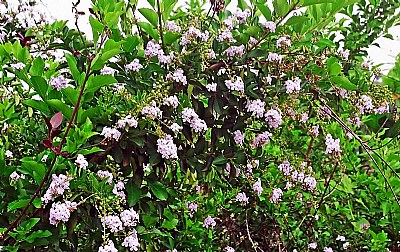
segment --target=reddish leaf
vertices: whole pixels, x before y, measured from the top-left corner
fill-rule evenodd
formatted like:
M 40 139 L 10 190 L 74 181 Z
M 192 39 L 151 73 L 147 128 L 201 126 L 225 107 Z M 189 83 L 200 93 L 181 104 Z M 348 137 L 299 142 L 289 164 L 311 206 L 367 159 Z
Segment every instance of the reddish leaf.
M 49 139 L 45 139 L 44 138 L 43 143 L 46 148 L 48 148 L 52 147 L 52 143 Z
M 52 125 L 49 120 L 45 115 L 42 115 L 43 119 L 44 119 L 49 130 L 49 133 L 51 131 L 53 127 L 52 126 Z
M 63 117 L 62 116 L 62 112 L 60 112 L 56 113 L 51 119 L 50 122 L 52 126 L 54 129 L 61 125 Z
M 50 134 L 50 136 L 52 139 L 57 136 L 61 134 L 63 132 L 61 130 L 55 129 L 57 130 L 52 130 Z

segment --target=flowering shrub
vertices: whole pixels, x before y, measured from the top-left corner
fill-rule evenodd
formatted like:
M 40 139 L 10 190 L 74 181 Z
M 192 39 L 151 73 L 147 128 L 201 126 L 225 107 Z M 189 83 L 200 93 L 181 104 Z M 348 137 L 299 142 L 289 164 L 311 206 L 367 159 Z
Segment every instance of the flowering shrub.
M 342 47 L 331 38 L 339 26 L 334 19 L 336 12 L 351 15 L 357 1 L 298 1 L 274 0 L 272 9 L 263 1 L 238 2 L 237 10 L 229 11 L 222 1 L 211 1 L 209 12 L 205 11 L 199 0 L 178 8 L 174 0 L 148 1 L 151 7 L 136 10 L 137 1 L 93 0 L 90 19 L 93 40 L 89 41 L 79 30 L 69 29 L 60 21 L 38 28 L 34 38 L 44 41 L 39 49 L 8 40 L 0 46 L 2 70 L 2 95 L 0 107 L 0 120 L 3 124 L 0 151 L 1 243 L 5 251 L 33 250 L 158 251 L 364 251 L 379 251 L 396 246 L 400 231 L 398 189 L 399 177 L 395 168 L 399 160 L 392 147 L 396 146 L 400 125 L 393 111 L 396 105 L 391 95 L 399 92 L 397 71 L 391 71 L 382 84 L 373 82 L 379 72 L 366 67 L 361 54 Z M 369 7 L 378 11 L 381 4 L 371 1 Z M 76 18 L 80 15 L 78 2 L 74 7 Z M 139 12 L 146 21 L 136 18 Z

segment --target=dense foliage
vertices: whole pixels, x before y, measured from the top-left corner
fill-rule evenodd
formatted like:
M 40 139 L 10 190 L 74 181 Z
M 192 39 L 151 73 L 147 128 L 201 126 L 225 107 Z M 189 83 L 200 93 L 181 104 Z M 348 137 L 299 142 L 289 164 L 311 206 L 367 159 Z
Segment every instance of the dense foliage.
M 33 13 L 34 2 L 6 1 L 0 8 L 6 28 L 0 48 L 1 69 L 0 110 L 0 232 L 3 251 L 322 251 L 383 251 L 397 248 L 400 237 L 398 135 L 400 131 L 395 99 L 400 91 L 400 62 L 378 83 L 379 68 L 370 66 L 365 57 L 365 49 L 380 36 L 390 37 L 387 30 L 398 22 L 396 1 L 273 0 L 271 5 L 264 0 L 238 1 L 237 8 L 227 1 L 214 0 L 207 5 L 198 0 L 177 7 L 177 0 L 148 0 L 150 8 L 137 8 L 137 1 L 92 0 L 90 22 L 93 40 L 89 40 L 79 28 L 69 29 L 64 21 L 47 21 L 42 14 L 36 22 Z M 19 10 L 27 11 L 26 19 L 4 18 Z M 77 20 L 81 13 L 78 1 L 73 7 Z

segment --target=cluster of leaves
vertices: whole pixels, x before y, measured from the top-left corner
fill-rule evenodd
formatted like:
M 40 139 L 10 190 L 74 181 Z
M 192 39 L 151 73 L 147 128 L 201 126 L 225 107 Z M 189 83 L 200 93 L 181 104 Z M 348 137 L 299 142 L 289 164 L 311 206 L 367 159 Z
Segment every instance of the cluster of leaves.
M 120 212 L 132 207 L 141 217 L 136 229 L 142 251 L 160 251 L 176 249 L 180 251 L 221 251 L 229 246 L 238 251 L 307 251 L 315 241 L 319 251 L 328 246 L 337 251 L 344 250 L 343 242 L 335 240 L 338 235 L 344 235 L 351 251 L 380 251 L 397 245 L 400 219 L 397 197 L 400 180 L 393 167 L 398 167 L 399 158 L 396 154 L 397 135 L 400 131 L 396 116 L 388 111 L 380 115 L 360 113 L 364 96 L 370 97 L 375 107 L 392 105 L 391 92 L 397 93 L 398 63 L 381 84 L 372 82 L 376 74 L 362 63 L 363 50 L 381 33 L 376 27 L 391 27 L 397 20 L 388 24 L 379 19 L 374 24 L 375 29 L 359 30 L 359 35 L 368 39 L 345 40 L 345 48 L 352 48 L 349 59 L 338 53 L 339 43 L 332 40 L 331 34 L 339 30 L 347 36 L 361 24 L 355 18 L 361 13 L 368 20 L 375 18 L 369 8 L 361 8 L 362 1 L 301 0 L 297 1 L 275 0 L 271 9 L 265 1 L 238 1 L 239 11 L 233 12 L 221 7 L 220 1 L 213 1 L 209 11 L 204 11 L 202 2 L 193 0 L 185 6 L 177 7 L 174 0 L 148 0 L 150 8 L 136 9 L 138 1 L 98 0 L 93 2 L 90 19 L 93 41 L 88 41 L 79 30 L 70 29 L 60 20 L 35 31 L 35 40 L 41 42 L 39 49 L 16 41 L 9 41 L 0 45 L 0 56 L 2 68 L 2 88 L 0 108 L 1 135 L 0 162 L 0 230 L 9 234 L 2 237 L 3 249 L 10 251 L 42 249 L 60 251 L 95 250 L 111 241 L 121 250 L 127 231 L 111 233 L 100 218 Z M 68 221 L 53 225 L 48 222 L 52 205 L 41 200 L 50 182 L 51 173 L 69 175 L 69 188 L 65 193 L 55 198 L 56 202 L 77 201 L 77 209 L 71 212 Z M 249 111 L 249 104 L 258 99 L 265 104 L 265 112 L 274 108 L 283 118 L 277 127 L 272 127 L 264 115 L 256 116 Z M 301 181 L 297 183 L 278 168 L 286 160 L 296 170 L 315 179 L 315 187 L 309 188 Z M 178 159 L 163 158 L 159 141 L 168 135 L 172 136 Z M 197 131 L 182 116 L 186 108 L 192 108 L 208 129 Z M 340 140 L 341 153 L 327 154 L 325 138 L 329 133 Z M 339 11 L 354 18 L 349 27 L 343 27 L 334 17 Z M 250 15 L 229 29 L 226 21 L 247 10 Z M 301 79 L 301 91 L 287 92 L 287 80 Z M 267 131 L 272 133 L 265 145 L 254 144 L 254 138 Z M 121 131 L 121 136 L 114 138 L 99 133 L 112 126 Z M 69 81 L 67 85 L 57 90 L 52 82 L 58 75 Z M 126 199 L 115 194 L 115 186 L 119 181 L 125 184 Z M 243 91 L 231 89 L 226 82 L 243 79 Z M 152 43 L 159 43 L 158 54 L 148 58 L 147 46 Z M 148 105 L 159 109 L 162 115 L 148 116 L 142 112 Z M 129 116 L 137 120 L 137 126 L 119 125 L 118 121 Z M 112 184 L 95 174 L 105 170 L 113 174 Z M 230 46 L 244 46 L 241 53 L 227 57 Z M 89 164 L 84 170 L 76 161 L 77 155 L 84 155 Z M 393 16 L 396 3 L 389 3 L 382 16 Z M 176 108 L 169 106 L 164 99 L 175 95 L 179 102 Z M 363 122 L 361 128 L 348 123 L 357 113 Z M 214 217 L 216 226 L 208 229 L 204 223 L 207 216 Z M 279 200 L 271 200 L 277 187 L 285 191 Z M 169 77 L 180 70 L 188 83 Z M 168 63 L 160 63 L 159 55 L 174 55 Z M 220 33 L 227 30 L 231 33 L 232 40 L 220 39 Z M 136 60 L 142 67 L 134 72 L 127 66 Z M 266 20 L 276 24 L 276 30 L 266 28 L 261 24 Z M 239 192 L 247 195 L 249 203 L 237 202 Z M 258 194 L 252 187 L 260 180 L 264 191 Z M 279 53 L 283 58 L 277 62 L 270 59 L 271 52 Z M 235 132 L 244 134 L 243 143 L 236 143 Z M 181 30 L 167 28 L 167 21 L 173 21 Z M 25 176 L 16 180 L 9 178 L 14 171 Z M 276 42 L 283 37 L 290 41 L 290 45 L 281 45 Z M 197 212 L 189 209 L 187 203 L 197 203 Z M 372 1 L 368 6 L 380 6 L 384 2 Z M 183 128 L 177 131 L 170 126 L 174 123 Z M 318 125 L 320 135 L 310 133 Z M 140 13 L 147 21 L 139 21 L 136 15 Z M 215 82 L 216 92 L 207 86 Z M 18 215 L 22 222 L 13 223 Z

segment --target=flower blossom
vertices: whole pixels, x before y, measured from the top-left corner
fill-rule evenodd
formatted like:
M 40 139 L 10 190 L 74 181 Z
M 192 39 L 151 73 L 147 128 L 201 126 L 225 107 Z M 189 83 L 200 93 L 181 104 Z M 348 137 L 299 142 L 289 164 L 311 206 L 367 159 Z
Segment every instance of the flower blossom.
M 125 189 L 125 184 L 121 181 L 120 181 L 116 183 L 115 184 L 112 191 L 113 193 L 123 199 L 125 199 L 126 196 L 123 190 Z
M 152 119 L 159 118 L 159 119 L 162 118 L 162 111 L 156 106 L 156 102 L 154 101 L 152 101 L 151 106 L 147 106 L 143 107 L 141 112 L 142 114 L 147 116 Z
M 112 240 L 109 240 L 108 244 L 103 246 L 100 246 L 98 252 L 118 252 L 118 250 L 116 249 L 114 244 Z
M 274 109 L 270 109 L 265 115 L 265 118 L 269 126 L 275 129 L 279 127 L 279 126 L 282 122 L 282 117 L 279 111 Z
M 326 150 L 325 153 L 328 154 L 338 153 L 342 152 L 340 148 L 340 139 L 333 139 L 331 135 L 332 134 L 328 134 L 327 133 L 325 142 L 326 146 Z
M 165 99 L 163 104 L 169 106 L 170 106 L 176 109 L 179 105 L 179 101 L 176 95 L 172 96 L 170 96 Z
M 124 238 L 124 240 L 122 244 L 123 247 L 129 248 L 130 251 L 138 251 L 140 247 L 140 243 L 139 243 L 137 235 L 137 231 L 135 230 L 132 231 L 134 232 L 130 235 Z
M 217 88 L 217 83 L 210 83 L 206 85 L 206 89 L 210 92 L 216 92 Z
M 54 174 L 52 176 L 52 182 L 51 182 L 49 187 L 43 197 L 41 198 L 43 202 L 47 204 L 48 202 L 53 200 L 58 196 L 63 195 L 65 190 L 69 189 L 70 183 L 69 184 L 70 178 L 65 175 L 61 174 L 57 176 L 58 175 Z
M 244 134 L 238 130 L 237 129 L 234 133 L 234 140 L 236 144 L 242 144 L 244 141 Z
M 269 143 L 272 135 L 270 132 L 266 131 L 262 133 L 257 135 L 253 141 L 252 146 L 254 148 L 259 147 L 259 146 L 263 147 Z
M 144 67 L 140 64 L 139 59 L 134 59 L 132 62 L 125 66 L 125 69 L 128 71 L 138 72 Z
M 234 81 L 232 80 L 225 80 L 225 84 L 228 89 L 232 91 L 237 91 L 243 93 L 244 91 L 244 83 L 241 77 L 236 77 Z
M 75 161 L 75 165 L 82 169 L 86 169 L 88 167 L 88 163 L 84 156 L 82 154 L 78 154 L 78 155 Z
M 161 154 L 162 158 L 167 159 L 176 159 L 178 158 L 177 151 L 177 147 L 173 141 L 173 138 L 169 135 L 168 134 L 165 138 L 161 138 L 157 140 L 157 152 Z
M 264 22 L 261 22 L 261 25 L 265 28 L 269 30 L 271 32 L 275 32 L 276 30 L 276 24 L 272 21 L 268 21 Z
M 281 202 L 281 198 L 283 195 L 283 193 L 281 189 L 279 188 L 275 188 L 273 191 L 271 198 L 270 196 L 270 201 L 271 203 L 275 203 L 275 204 L 279 202 L 280 200 Z
M 293 80 L 287 80 L 285 83 L 286 89 L 286 93 L 288 94 L 292 94 L 292 93 L 300 91 L 301 87 L 300 88 L 301 81 L 299 77 L 297 77 Z
M 263 190 L 261 183 L 261 181 L 259 177 L 257 181 L 257 183 L 256 181 L 253 185 L 253 191 L 256 192 L 257 195 L 260 196 L 262 194 Z
M 117 129 L 113 128 L 112 128 L 105 126 L 102 131 L 100 135 L 101 135 L 108 139 L 113 139 L 117 141 L 118 141 L 121 135 L 121 134 Z
M 137 225 L 139 221 L 139 215 L 135 210 L 131 208 L 132 209 L 122 211 L 120 214 L 120 219 L 125 227 L 133 227 Z
M 122 230 L 123 228 L 123 224 L 120 219 L 117 215 L 109 215 L 101 218 L 101 222 L 104 227 L 109 228 L 111 232 L 118 232 Z
M 264 102 L 259 99 L 257 99 L 253 101 L 249 100 L 247 101 L 246 106 L 247 112 L 253 113 L 251 114 L 256 117 L 259 118 L 263 117 L 265 109 L 265 102 Z
M 100 170 L 97 172 L 97 176 L 101 179 L 103 179 L 107 178 L 107 183 L 110 184 L 111 184 L 113 180 L 113 176 L 112 173 L 108 172 L 109 171 Z
M 56 77 L 52 77 L 49 83 L 49 85 L 53 87 L 58 91 L 67 87 L 67 80 L 62 76 L 60 75 Z
M 77 203 L 68 201 L 62 203 L 61 202 L 53 203 L 51 208 L 50 211 L 50 215 L 49 220 L 51 225 L 56 225 L 60 222 L 66 222 L 69 220 L 71 212 L 72 212 L 77 209 Z
M 130 127 L 137 128 L 138 124 L 138 121 L 130 115 L 127 115 L 125 118 L 121 119 L 118 120 L 117 124 L 118 128 L 125 128 L 127 123 L 129 126 Z
M 243 204 L 243 206 L 248 204 L 248 200 L 249 200 L 245 193 L 243 192 L 241 192 L 237 194 L 235 198 L 236 198 L 237 203 L 238 201 L 242 206 Z
M 215 222 L 214 218 L 210 217 L 212 216 L 207 216 L 207 218 L 205 219 L 203 223 L 203 227 L 208 228 L 214 228 L 216 226 L 216 222 Z
M 196 112 L 191 108 L 184 108 L 182 112 L 182 121 L 185 122 L 189 123 L 190 127 L 196 132 L 206 131 L 207 130 L 207 126 L 205 121 L 202 119 L 200 119 Z
M 167 79 L 171 79 L 178 83 L 182 84 L 183 85 L 187 85 L 187 80 L 185 74 L 184 76 L 184 71 L 181 69 L 177 69 L 173 74 L 169 73 L 166 75 Z

